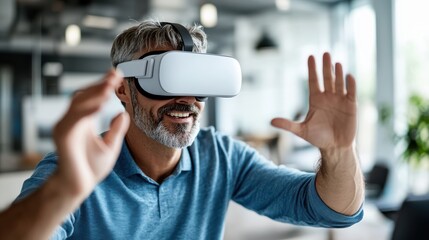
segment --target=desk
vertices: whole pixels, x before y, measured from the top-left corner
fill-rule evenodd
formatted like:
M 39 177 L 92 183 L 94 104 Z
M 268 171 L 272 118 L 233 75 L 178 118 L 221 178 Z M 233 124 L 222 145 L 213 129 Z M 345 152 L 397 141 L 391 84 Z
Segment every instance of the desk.
M 362 221 L 348 228 L 336 229 L 332 229 L 294 225 L 277 222 L 248 210 L 231 201 L 226 218 L 225 235 L 224 240 L 231 240 L 242 239 L 251 240 L 270 239 L 305 240 L 390 240 L 394 225 L 392 221 L 383 216 L 372 203 L 365 203 L 364 208 L 364 217 Z
M 37 163 L 41 160 L 43 156 L 41 154 L 37 153 L 30 154 L 8 153 L 1 153 L 0 156 L 0 173 L 17 172 L 22 171 L 26 171 L 34 169 Z
M 386 217 L 382 214 L 380 212 L 374 204 L 370 203 L 365 203 L 364 208 L 364 217 L 362 221 L 348 228 L 340 229 L 331 229 L 332 233 L 332 240 L 361 240 L 363 239 L 368 240 L 390 240 L 391 236 L 394 226 L 394 222 Z

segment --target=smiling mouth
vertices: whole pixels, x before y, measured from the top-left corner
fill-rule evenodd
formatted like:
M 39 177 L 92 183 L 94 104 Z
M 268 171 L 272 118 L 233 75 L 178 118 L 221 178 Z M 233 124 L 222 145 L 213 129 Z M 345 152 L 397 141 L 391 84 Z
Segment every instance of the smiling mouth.
M 192 114 L 188 112 L 170 112 L 165 115 L 176 118 L 187 118 L 191 116 Z

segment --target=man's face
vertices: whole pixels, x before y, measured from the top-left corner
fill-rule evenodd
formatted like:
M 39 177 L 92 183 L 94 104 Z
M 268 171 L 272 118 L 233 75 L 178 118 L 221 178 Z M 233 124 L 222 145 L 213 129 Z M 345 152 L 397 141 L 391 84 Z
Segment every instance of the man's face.
M 139 93 L 135 87 L 133 81 L 130 84 L 131 99 L 133 114 L 133 118 L 136 126 L 148 136 L 158 142 L 169 147 L 176 148 L 183 148 L 192 144 L 192 143 L 199 131 L 199 122 L 200 116 L 205 106 L 204 102 L 200 102 L 196 101 L 195 97 L 177 97 L 166 100 L 154 100 L 146 97 Z M 171 50 L 163 48 L 164 49 L 155 49 L 152 51 L 159 50 Z

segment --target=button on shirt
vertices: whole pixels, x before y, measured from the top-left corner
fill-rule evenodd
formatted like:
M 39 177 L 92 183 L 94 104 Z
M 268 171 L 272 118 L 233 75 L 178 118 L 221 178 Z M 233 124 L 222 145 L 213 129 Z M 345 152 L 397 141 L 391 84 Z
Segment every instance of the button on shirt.
M 175 239 L 222 239 L 227 209 L 230 199 L 249 209 L 278 221 L 302 225 L 309 225 L 323 227 L 347 227 L 361 220 L 363 216 L 362 208 L 352 216 L 347 216 L 334 211 L 324 204 L 316 192 L 315 183 L 315 174 L 302 172 L 283 166 L 277 166 L 244 143 L 219 133 L 212 128 L 201 129 L 192 145 L 182 150 L 180 161 L 172 174 L 159 184 L 144 174 L 134 161 L 124 140 L 121 152 L 112 172 L 101 182 L 75 212 L 69 216 L 54 234 L 53 239 Z M 17 200 L 21 199 L 39 187 L 57 167 L 57 156 L 52 152 L 41 161 L 30 178 L 25 181 L 20 195 Z

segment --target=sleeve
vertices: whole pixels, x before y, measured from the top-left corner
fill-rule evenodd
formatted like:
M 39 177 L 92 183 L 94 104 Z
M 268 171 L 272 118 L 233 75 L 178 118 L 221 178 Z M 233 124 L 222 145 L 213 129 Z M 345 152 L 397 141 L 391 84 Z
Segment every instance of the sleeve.
M 232 163 L 234 171 L 234 187 L 232 199 L 243 206 L 265 216 L 278 221 L 300 225 L 305 225 L 323 227 L 348 227 L 360 221 L 364 215 L 362 206 L 359 211 L 352 216 L 348 216 L 337 212 L 328 207 L 321 199 L 316 191 L 315 180 L 315 174 L 304 172 L 281 165 L 278 166 L 263 157 L 255 150 L 243 143 L 237 143 L 234 147 L 235 156 Z
M 48 153 L 39 163 L 36 167 L 31 177 L 24 181 L 21 191 L 15 201 L 19 201 L 27 196 L 39 188 L 50 176 L 55 170 L 57 166 L 57 155 L 54 153 Z M 74 214 L 70 214 L 64 221 L 62 225 L 57 228 L 51 239 L 59 240 L 60 239 L 65 239 L 70 236 L 73 232 L 73 225 L 75 221 L 76 217 L 79 213 L 79 209 Z

